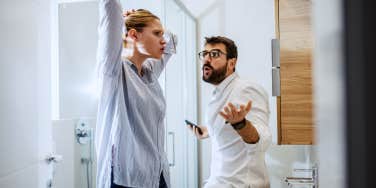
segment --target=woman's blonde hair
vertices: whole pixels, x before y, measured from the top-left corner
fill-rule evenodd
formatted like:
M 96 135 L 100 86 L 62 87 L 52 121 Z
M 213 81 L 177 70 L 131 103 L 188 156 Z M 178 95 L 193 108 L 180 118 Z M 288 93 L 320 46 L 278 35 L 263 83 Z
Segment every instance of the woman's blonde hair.
M 157 16 L 153 14 L 149 11 L 144 9 L 137 9 L 136 11 L 131 13 L 127 16 L 126 15 L 125 24 L 126 31 L 129 31 L 130 29 L 134 29 L 139 32 L 142 32 L 142 29 L 147 26 L 148 26 L 149 23 L 155 20 L 161 20 Z M 123 41 L 124 48 L 126 44 L 126 43 L 125 39 Z M 127 36 L 127 33 L 125 33 L 125 37 Z

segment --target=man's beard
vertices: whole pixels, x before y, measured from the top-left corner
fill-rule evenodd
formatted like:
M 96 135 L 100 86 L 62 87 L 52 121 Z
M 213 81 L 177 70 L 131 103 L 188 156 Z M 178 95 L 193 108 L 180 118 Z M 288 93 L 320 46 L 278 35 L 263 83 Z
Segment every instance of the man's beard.
M 206 82 L 216 85 L 217 85 L 223 81 L 226 78 L 227 66 L 228 63 L 226 61 L 226 65 L 223 66 L 216 70 L 210 65 L 204 65 L 202 69 L 203 71 L 205 67 L 207 67 L 211 69 L 211 75 L 210 73 L 209 77 L 205 78 L 204 71 L 203 74 L 202 79 Z

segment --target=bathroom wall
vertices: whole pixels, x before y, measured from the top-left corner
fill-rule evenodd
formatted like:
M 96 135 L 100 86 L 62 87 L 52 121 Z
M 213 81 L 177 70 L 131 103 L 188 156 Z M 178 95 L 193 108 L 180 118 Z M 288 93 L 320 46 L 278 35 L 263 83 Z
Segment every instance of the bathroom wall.
M 87 174 L 89 174 L 89 184 L 94 186 L 90 188 L 95 188 L 96 162 L 95 155 L 95 151 L 93 150 L 90 151 L 90 141 L 88 140 L 87 144 L 79 144 L 75 132 L 78 122 L 85 122 L 85 124 L 93 129 L 93 134 L 95 131 L 95 118 L 86 118 L 84 119 L 56 120 L 54 120 L 52 124 L 53 134 L 56 149 L 56 153 L 57 153 L 63 156 L 63 160 L 56 165 L 56 169 L 54 178 L 55 186 L 57 188 L 87 188 Z M 82 163 L 81 160 L 83 158 L 90 158 L 90 153 L 91 151 L 92 166 L 89 167 L 89 173 L 87 173 L 86 164 Z
M 265 0 L 261 1 L 251 0 L 235 0 L 231 1 L 217 0 L 198 16 L 199 26 L 199 48 L 203 49 L 204 36 L 222 35 L 226 36 L 234 40 L 238 47 L 238 61 L 236 70 L 241 77 L 252 80 L 262 85 L 266 90 L 270 96 L 269 100 L 271 112 L 269 125 L 273 134 L 273 142 L 268 151 L 266 157 L 266 161 L 269 171 L 272 188 L 282 188 L 288 186 L 283 181 L 284 177 L 293 175 L 292 168 L 309 168 L 310 163 L 316 159 L 316 157 L 313 152 L 313 146 L 284 146 L 276 145 L 277 140 L 276 109 L 276 102 L 275 97 L 271 97 L 272 90 L 271 77 L 271 39 L 275 38 L 274 0 Z M 210 149 L 210 140 L 205 140 L 200 143 L 200 181 L 202 182 L 209 177 L 211 152 Z M 209 101 L 213 87 L 210 85 L 201 81 L 200 90 L 200 98 L 201 102 L 200 106 L 201 120 L 202 124 L 204 121 L 204 114 L 206 110 L 206 106 Z

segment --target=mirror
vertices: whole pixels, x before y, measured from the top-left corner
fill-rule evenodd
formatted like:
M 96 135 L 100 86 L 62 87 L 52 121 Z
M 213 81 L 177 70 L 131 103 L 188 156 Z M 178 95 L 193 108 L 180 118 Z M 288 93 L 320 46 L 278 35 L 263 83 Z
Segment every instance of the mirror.
M 274 1 L 258 2 L 243 1 L 235 3 L 225 1 L 218 1 L 208 2 L 196 12 L 191 13 L 187 7 L 200 7 L 196 4 L 192 4 L 182 1 L 167 0 L 150 2 L 151 1 L 120 1 L 124 9 L 141 8 L 147 9 L 159 16 L 165 28 L 178 35 L 179 39 L 178 52 L 170 61 L 159 80 L 166 98 L 167 109 L 165 123 L 166 129 L 165 147 L 170 165 L 171 181 L 172 187 L 185 187 L 189 188 L 202 185 L 210 175 L 211 149 L 210 139 L 198 141 L 187 130 L 184 123 L 185 118 L 203 125 L 205 121 L 205 113 L 213 89 L 212 85 L 201 81 L 201 65 L 197 58 L 197 50 L 202 50 L 204 36 L 223 35 L 228 36 L 236 42 L 239 54 L 237 72 L 241 77 L 252 80 L 263 86 L 269 95 L 269 100 L 271 112 L 269 125 L 273 133 L 273 141 L 277 143 L 276 108 L 276 98 L 271 96 L 271 50 L 270 41 L 276 36 L 275 23 Z M 58 115 L 55 124 L 74 130 L 76 124 L 81 121 L 87 121 L 95 132 L 95 124 L 96 108 L 98 97 L 96 91 L 95 76 L 97 37 L 98 13 L 98 3 L 94 1 L 60 3 L 58 10 L 58 67 L 57 76 L 58 89 L 57 98 Z M 272 186 L 283 186 L 285 183 L 278 181 L 290 172 L 292 168 L 308 168 L 310 164 L 306 159 L 314 158 L 312 146 L 279 146 L 272 144 L 269 149 L 266 158 L 268 165 Z M 76 161 L 71 168 L 76 173 L 80 174 L 80 178 L 71 178 L 75 185 L 86 186 L 95 179 L 93 175 L 95 170 L 93 160 L 89 174 L 84 166 L 89 163 L 81 163 L 81 159 L 95 154 L 89 152 L 87 145 L 72 142 L 72 147 L 69 152 L 56 150 L 63 155 L 73 155 L 72 160 Z M 247 24 L 240 24 L 229 20 L 240 20 L 248 17 Z M 56 143 L 57 146 L 63 146 L 63 143 Z

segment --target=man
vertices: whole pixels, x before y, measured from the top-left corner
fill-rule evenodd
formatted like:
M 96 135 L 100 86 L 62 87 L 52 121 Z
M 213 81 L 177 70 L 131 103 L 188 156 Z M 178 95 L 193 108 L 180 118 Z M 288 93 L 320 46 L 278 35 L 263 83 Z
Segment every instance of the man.
M 237 47 L 233 41 L 225 37 L 214 37 L 206 38 L 205 49 L 198 54 L 203 64 L 202 68 L 204 81 L 214 85 L 216 87 L 208 107 L 207 120 L 207 126 L 188 126 L 200 140 L 210 136 L 212 145 L 212 153 L 211 174 L 204 188 L 261 188 L 270 187 L 265 160 L 265 152 L 270 144 L 271 140 L 271 134 L 268 125 L 269 114 L 268 101 L 268 96 L 264 90 L 259 86 L 253 83 L 240 79 L 238 75 L 235 71 L 235 67 L 237 62 Z

